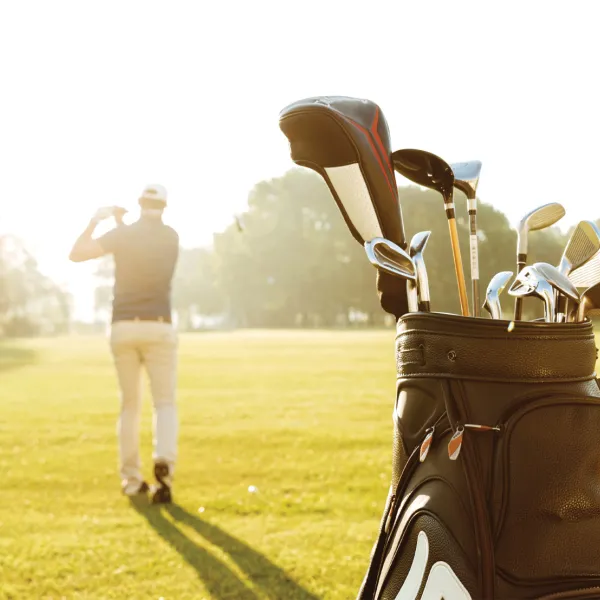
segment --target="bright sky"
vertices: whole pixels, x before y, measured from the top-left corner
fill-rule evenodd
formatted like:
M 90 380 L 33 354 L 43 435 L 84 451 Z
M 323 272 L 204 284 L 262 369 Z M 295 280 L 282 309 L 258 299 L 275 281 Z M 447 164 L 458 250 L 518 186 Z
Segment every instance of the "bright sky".
M 524 212 L 544 202 L 561 201 L 568 210 L 563 224 L 600 216 L 598 193 L 589 175 L 598 169 L 600 128 L 599 37 L 596 29 L 600 10 L 594 2 L 512 1 L 497 2 L 374 0 L 354 4 L 348 0 L 230 2 L 122 0 L 8 0 L 0 4 L 0 230 L 20 234 L 37 255 L 44 270 L 69 286 L 76 295 L 79 316 L 89 313 L 91 305 L 90 266 L 68 264 L 66 257 L 73 241 L 98 206 L 117 203 L 135 210 L 137 197 L 147 182 L 166 185 L 171 203 L 166 220 L 179 230 L 184 245 L 206 244 L 246 206 L 248 192 L 259 180 L 280 175 L 292 166 L 287 141 L 278 126 L 278 112 L 290 102 L 313 95 L 344 95 L 368 98 L 380 105 L 389 123 L 394 148 L 412 147 L 430 150 L 449 162 L 478 159 L 483 162 L 478 196 L 502 209 L 514 223 Z

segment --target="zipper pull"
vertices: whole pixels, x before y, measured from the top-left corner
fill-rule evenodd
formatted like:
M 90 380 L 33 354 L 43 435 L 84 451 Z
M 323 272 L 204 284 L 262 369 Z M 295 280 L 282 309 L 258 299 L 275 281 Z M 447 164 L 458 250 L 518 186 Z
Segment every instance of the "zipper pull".
M 450 460 L 456 461 L 461 452 L 465 429 L 469 429 L 480 432 L 501 431 L 501 428 L 497 426 L 491 426 L 475 424 L 466 424 L 458 426 L 448 445 L 448 452 Z
M 427 430 L 427 434 L 422 443 L 420 449 L 419 459 L 422 464 L 425 460 L 431 447 L 433 440 L 433 436 L 435 432 L 435 427 L 431 427 L 431 428 Z
M 396 503 L 396 495 L 394 494 L 391 499 L 390 501 L 390 505 L 385 525 L 384 530 L 386 534 L 389 533 L 389 532 L 392 522 L 394 515 L 394 511 Z
M 464 433 L 464 427 L 459 426 L 448 444 L 448 453 L 450 460 L 456 461 L 458 457 L 462 448 L 462 445 Z

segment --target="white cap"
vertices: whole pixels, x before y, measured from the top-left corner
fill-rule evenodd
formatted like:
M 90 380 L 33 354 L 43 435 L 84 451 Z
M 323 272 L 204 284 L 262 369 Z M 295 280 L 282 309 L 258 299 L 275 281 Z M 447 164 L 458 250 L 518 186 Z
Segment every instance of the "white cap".
M 167 192 L 165 187 L 161 185 L 157 184 L 150 184 L 145 187 L 142 193 L 141 199 L 150 199 L 160 201 L 167 205 Z

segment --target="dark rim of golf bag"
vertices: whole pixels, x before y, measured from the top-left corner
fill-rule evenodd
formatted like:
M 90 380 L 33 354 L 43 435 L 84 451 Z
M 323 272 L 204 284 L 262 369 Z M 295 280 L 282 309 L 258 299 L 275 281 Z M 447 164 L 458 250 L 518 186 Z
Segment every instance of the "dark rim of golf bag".
M 600 598 L 600 392 L 594 372 L 597 354 L 592 322 L 560 324 L 518 321 L 510 332 L 508 322 L 435 313 L 409 313 L 398 319 L 396 344 L 397 392 L 393 413 L 394 433 L 392 481 L 370 566 L 358 596 L 360 600 L 423 600 Z

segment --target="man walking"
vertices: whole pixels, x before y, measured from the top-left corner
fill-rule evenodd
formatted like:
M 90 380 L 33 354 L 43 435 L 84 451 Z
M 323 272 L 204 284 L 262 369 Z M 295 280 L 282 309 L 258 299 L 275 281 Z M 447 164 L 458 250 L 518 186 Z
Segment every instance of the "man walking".
M 149 377 L 154 409 L 154 474 L 158 484 L 152 494 L 153 503 L 171 503 L 171 490 L 177 454 L 178 424 L 176 405 L 177 361 L 177 335 L 171 321 L 171 285 L 179 251 L 179 238 L 175 230 L 163 223 L 162 215 L 168 201 L 165 187 L 158 185 L 148 185 L 139 199 L 141 211 L 139 220 L 130 225 L 125 225 L 122 220 L 125 210 L 117 207 L 100 208 L 72 247 L 70 261 L 82 262 L 110 254 L 114 255 L 115 275 L 110 342 L 121 393 L 121 409 L 118 424 L 120 471 L 123 493 L 129 497 L 151 490 L 142 475 L 139 448 L 139 436 L 141 409 L 141 370 L 144 365 Z M 93 238 L 97 223 L 112 216 L 116 219 L 116 227 L 101 237 Z

